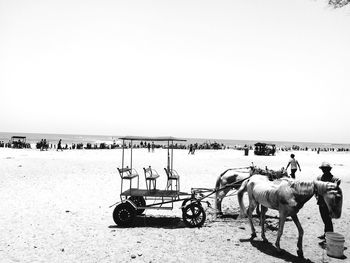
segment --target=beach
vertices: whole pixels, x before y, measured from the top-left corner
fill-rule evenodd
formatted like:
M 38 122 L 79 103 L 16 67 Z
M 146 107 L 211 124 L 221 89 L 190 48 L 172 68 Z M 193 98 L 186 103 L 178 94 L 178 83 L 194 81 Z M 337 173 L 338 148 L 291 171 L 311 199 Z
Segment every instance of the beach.
M 296 255 L 298 230 L 291 219 L 286 222 L 281 241 L 282 253 L 277 253 L 274 245 L 277 236 L 278 220 L 278 212 L 268 210 L 266 236 L 270 243 L 262 242 L 257 217 L 254 221 L 259 236 L 250 242 L 251 230 L 247 219 L 235 219 L 239 209 L 236 196 L 226 197 L 223 202 L 224 218 L 215 218 L 214 199 L 208 198 L 213 208 L 205 206 L 207 218 L 202 228 L 186 228 L 181 219 L 181 202 L 175 203 L 172 211 L 147 210 L 144 217 L 138 217 L 133 227 L 127 228 L 117 227 L 112 217 L 114 207 L 109 207 L 120 200 L 120 177 L 116 169 L 121 166 L 121 149 L 105 150 L 88 150 L 42 151 L 34 149 L 22 149 L 0 148 L 0 220 L 0 262 L 244 262 L 301 262 Z M 255 156 L 251 150 L 248 156 L 244 156 L 244 152 L 232 149 L 224 150 L 197 150 L 194 155 L 189 155 L 186 149 L 174 151 L 174 168 L 181 175 L 181 191 L 190 193 L 191 187 L 214 188 L 217 176 L 228 168 L 249 166 L 252 162 L 258 167 L 278 170 L 287 165 L 291 152 L 278 151 L 275 156 Z M 342 217 L 333 221 L 335 232 L 345 235 L 345 247 L 349 247 L 350 233 L 350 198 L 348 194 L 350 190 L 350 154 L 346 152 L 333 152 L 295 151 L 296 158 L 300 163 L 302 171 L 295 174 L 298 180 L 312 181 L 322 173 L 318 166 L 325 160 L 333 166 L 332 174 L 342 180 L 341 186 L 344 195 Z M 344 250 L 345 260 L 328 257 L 325 250 L 317 244 L 321 241 L 316 237 L 323 234 L 323 224 L 314 197 L 301 210 L 298 215 L 304 231 L 303 246 L 305 258 L 312 262 L 345 262 L 349 260 L 349 250 Z M 150 153 L 145 149 L 134 149 L 133 154 L 133 167 L 140 173 L 140 188 L 146 188 L 142 168 L 151 165 L 161 175 L 157 182 L 159 188 L 164 189 L 166 184 L 164 169 L 166 165 L 166 149 L 158 149 Z M 245 196 L 245 205 L 249 204 Z

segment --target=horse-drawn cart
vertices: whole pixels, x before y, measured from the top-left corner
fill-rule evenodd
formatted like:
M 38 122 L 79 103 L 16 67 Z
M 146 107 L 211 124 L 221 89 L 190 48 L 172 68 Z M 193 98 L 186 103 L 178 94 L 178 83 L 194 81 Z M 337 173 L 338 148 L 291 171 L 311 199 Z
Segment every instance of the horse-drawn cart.
M 221 203 L 222 199 L 229 191 L 234 190 L 236 194 L 242 183 L 256 173 L 267 176 L 271 180 L 287 175 L 283 169 L 276 172 L 265 168 L 265 170 L 255 167 L 253 163 L 250 167 L 232 168 L 228 169 L 218 177 L 215 188 L 211 189 L 207 188 L 191 188 L 191 193 L 180 192 L 180 176 L 174 169 L 173 163 L 174 149 L 174 142 L 180 142 L 185 140 L 172 137 L 146 137 L 127 136 L 118 139 L 122 140 L 122 156 L 121 167 L 117 168 L 121 178 L 120 201 L 112 206 L 116 206 L 113 212 L 113 219 L 118 226 L 130 226 L 136 217 L 143 214 L 146 209 L 173 210 L 175 202 L 182 202 L 182 218 L 186 226 L 191 227 L 201 227 L 204 223 L 206 219 L 206 214 L 202 204 L 205 203 L 210 207 L 210 202 L 203 200 L 215 194 L 215 200 L 217 213 L 221 215 Z M 150 165 L 143 167 L 146 189 L 140 189 L 140 175 L 133 166 L 133 143 L 136 141 L 146 142 L 145 141 L 162 142 L 167 150 L 167 164 L 164 169 L 167 179 L 165 190 L 157 188 L 157 179 L 161 176 Z M 125 162 L 125 152 L 128 147 L 130 150 L 130 161 L 127 166 Z M 234 171 L 234 174 L 225 174 L 229 171 Z M 128 183 L 126 187 L 124 181 Z
M 113 212 L 113 219 L 118 226 L 131 226 L 136 216 L 141 215 L 146 209 L 173 210 L 175 202 L 182 202 L 182 217 L 186 226 L 191 227 L 199 227 L 204 224 L 206 217 L 205 212 L 201 203 L 203 198 L 198 198 L 199 189 L 192 189 L 191 193 L 180 192 L 180 176 L 173 167 L 174 142 L 181 142 L 187 140 L 171 137 L 145 137 L 127 136 L 127 137 L 118 138 L 123 141 L 121 166 L 118 170 L 121 179 L 120 200 L 117 204 Z M 164 143 L 167 150 L 167 164 L 164 170 L 167 177 L 167 182 L 165 190 L 157 188 L 157 180 L 160 175 L 150 165 L 143 167 L 146 184 L 146 189 L 140 189 L 139 185 L 140 175 L 133 166 L 133 143 L 136 141 L 148 141 Z M 130 148 L 130 161 L 128 165 L 125 164 L 125 156 L 126 148 Z M 128 184 L 125 190 L 125 180 Z

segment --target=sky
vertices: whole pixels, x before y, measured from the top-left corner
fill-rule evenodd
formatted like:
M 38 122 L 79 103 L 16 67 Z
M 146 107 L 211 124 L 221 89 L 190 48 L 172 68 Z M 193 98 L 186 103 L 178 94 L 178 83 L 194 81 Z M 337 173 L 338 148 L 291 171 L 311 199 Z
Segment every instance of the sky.
M 331 9 L 324 0 L 253 0 L 249 1 L 167 0 L 70 0 L 50 1 L 0 0 L 0 132 L 24 132 L 78 134 L 161 136 L 169 135 L 179 137 L 256 140 L 350 143 L 350 48 L 350 8 Z

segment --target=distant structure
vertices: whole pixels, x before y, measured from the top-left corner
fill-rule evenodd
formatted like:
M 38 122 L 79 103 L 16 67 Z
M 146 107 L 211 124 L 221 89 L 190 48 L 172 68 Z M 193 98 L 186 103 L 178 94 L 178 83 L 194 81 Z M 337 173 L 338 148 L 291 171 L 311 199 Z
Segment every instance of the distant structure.
M 12 136 L 11 138 L 9 147 L 12 148 L 20 148 L 18 149 L 26 148 L 30 148 L 30 144 L 26 143 L 26 137 L 24 136 Z
M 256 155 L 262 155 L 266 156 L 273 155 L 271 156 L 275 155 L 276 150 L 276 146 L 277 145 L 273 144 L 262 143 L 259 142 L 253 145 L 255 146 L 254 153 Z

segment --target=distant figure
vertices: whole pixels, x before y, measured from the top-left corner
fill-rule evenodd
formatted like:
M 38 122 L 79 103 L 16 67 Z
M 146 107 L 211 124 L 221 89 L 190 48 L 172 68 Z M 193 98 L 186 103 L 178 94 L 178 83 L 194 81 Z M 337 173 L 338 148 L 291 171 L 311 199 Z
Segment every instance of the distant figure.
M 151 146 L 150 143 L 147 144 L 148 152 L 150 152 L 150 151 Z
M 44 145 L 43 148 L 44 146 L 43 150 L 44 148 L 47 152 L 48 148 L 48 145 L 46 139 L 43 139 L 43 144 Z
M 192 154 L 193 149 L 193 145 L 191 144 L 190 143 L 189 150 L 188 154 Z
M 318 237 L 320 239 L 325 239 L 325 233 L 328 232 L 333 232 L 333 225 L 332 220 L 330 216 L 328 208 L 323 197 L 316 194 L 317 202 L 322 220 L 324 224 L 324 234 Z M 330 164 L 326 162 L 323 162 L 319 168 L 321 169 L 323 173 L 321 176 L 317 177 L 317 180 L 325 182 L 330 182 L 340 184 L 340 180 L 332 175 L 330 171 L 331 171 L 332 168 Z
M 244 155 L 247 156 L 249 155 L 249 148 L 245 143 L 244 148 Z
M 42 138 L 39 145 L 40 145 L 40 151 L 43 151 L 44 149 L 44 142 Z
M 154 142 L 152 142 L 152 152 L 154 152 L 155 146 Z
M 287 165 L 286 170 L 287 170 L 290 165 L 291 167 L 291 176 L 294 180 L 295 178 L 295 173 L 297 170 L 298 167 L 301 173 L 301 169 L 300 166 L 298 162 L 295 158 L 295 155 L 293 154 L 290 155 L 291 158 Z
M 62 142 L 61 138 L 58 143 L 57 150 L 58 151 L 59 150 L 63 151 L 61 143 L 62 143 Z

